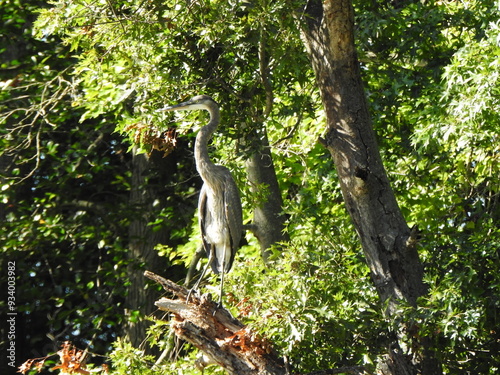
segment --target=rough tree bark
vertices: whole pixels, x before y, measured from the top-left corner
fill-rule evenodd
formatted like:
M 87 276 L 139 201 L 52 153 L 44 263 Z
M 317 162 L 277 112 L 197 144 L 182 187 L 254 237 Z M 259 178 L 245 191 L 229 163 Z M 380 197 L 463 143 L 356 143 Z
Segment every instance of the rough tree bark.
M 246 168 L 248 179 L 253 191 L 257 191 L 264 187 L 266 194 L 262 202 L 258 202 L 257 206 L 254 209 L 254 216 L 253 220 L 252 231 L 259 241 L 261 248 L 261 255 L 266 264 L 269 254 L 269 249 L 272 244 L 287 240 L 287 236 L 284 232 L 286 218 L 283 212 L 283 203 L 280 190 L 275 171 L 271 152 L 267 137 L 265 133 L 259 141 L 261 147 L 252 154 L 246 163 Z
M 283 202 L 274 166 L 273 159 L 264 121 L 271 113 L 273 107 L 274 95 L 270 76 L 267 32 L 261 27 L 258 47 L 259 73 L 260 79 L 258 83 L 262 89 L 264 100 L 263 110 L 258 109 L 254 116 L 254 128 L 245 141 L 253 151 L 246 163 L 247 176 L 253 192 L 257 192 L 263 188 L 266 194 L 254 209 L 254 213 L 252 231 L 259 241 L 261 248 L 261 254 L 265 264 L 270 254 L 270 245 L 290 239 L 285 232 L 286 217 L 283 211 Z M 257 104 L 254 108 L 261 108 Z
M 422 280 L 423 270 L 416 248 L 415 234 L 408 226 L 399 208 L 381 160 L 369 113 L 360 73 L 354 41 L 354 18 L 352 0 L 310 0 L 305 9 L 303 29 L 304 42 L 315 73 L 327 119 L 327 132 L 323 142 L 332 155 L 338 174 L 344 200 L 360 239 L 372 278 L 382 302 L 388 305 L 386 312 L 390 317 L 394 314 L 399 302 L 404 301 L 415 307 L 417 298 L 426 293 L 426 288 Z M 431 356 L 417 356 L 423 353 L 416 353 L 412 356 L 402 351 L 403 343 L 396 340 L 391 345 L 386 361 L 380 370 L 385 374 L 440 374 L 439 366 Z
M 266 340 L 253 333 L 227 311 L 211 300 L 210 294 L 199 296 L 197 292 L 193 290 L 187 302 L 188 290 L 184 287 L 150 272 L 146 271 L 145 276 L 161 284 L 166 291 L 175 295 L 177 299 L 162 298 L 155 303 L 159 309 L 173 314 L 171 328 L 178 337 L 190 343 L 202 351 L 206 355 L 197 361 L 196 366 L 202 368 L 209 364 L 218 364 L 227 370 L 229 374 L 246 375 L 286 375 L 286 369 L 282 361 Z
M 136 211 L 135 219 L 129 224 L 129 249 L 128 256 L 131 261 L 128 272 L 130 285 L 128 289 L 125 305 L 129 312 L 139 311 L 143 317 L 151 314 L 154 310 L 155 293 L 148 293 L 148 289 L 144 288 L 146 280 L 143 274 L 144 266 L 159 273 L 161 265 L 166 263 L 158 255 L 154 248 L 156 244 L 167 242 L 166 233 L 162 231 L 153 231 L 148 224 L 159 207 L 153 207 L 157 199 L 154 189 L 147 184 L 148 169 L 151 165 L 148 157 L 144 154 L 138 154 L 134 151 L 132 162 L 132 176 L 130 202 L 130 207 Z M 124 328 L 126 336 L 135 347 L 141 346 L 146 336 L 147 328 L 151 323 L 141 319 L 136 323 L 129 321 Z

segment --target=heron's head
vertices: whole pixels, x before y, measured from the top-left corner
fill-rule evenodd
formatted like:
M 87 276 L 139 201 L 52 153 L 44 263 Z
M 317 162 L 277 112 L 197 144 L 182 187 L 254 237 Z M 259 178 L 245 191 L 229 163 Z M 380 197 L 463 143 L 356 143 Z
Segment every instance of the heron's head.
M 177 104 L 178 105 L 169 106 L 159 110 L 160 111 L 186 110 L 206 110 L 210 111 L 214 109 L 214 108 L 218 108 L 218 104 L 209 96 L 205 95 L 198 95 L 187 101 Z

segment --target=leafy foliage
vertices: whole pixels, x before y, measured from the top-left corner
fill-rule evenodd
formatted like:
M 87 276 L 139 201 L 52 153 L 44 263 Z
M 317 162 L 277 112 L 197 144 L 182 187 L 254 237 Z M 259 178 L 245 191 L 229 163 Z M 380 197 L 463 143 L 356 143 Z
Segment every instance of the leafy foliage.
M 5 23 L 5 29 L 24 30 L 17 37 L 17 44 L 8 44 L 2 55 L 1 121 L 2 125 L 1 156 L 2 174 L 1 178 L 2 220 L 1 241 L 2 267 L 6 267 L 6 261 L 15 262 L 17 279 L 17 309 L 23 315 L 19 323 L 27 332 L 17 335 L 18 355 L 28 357 L 28 351 L 39 350 L 68 336 L 79 336 L 99 350 L 105 350 L 116 337 L 116 330 L 120 323 L 118 311 L 124 291 L 123 284 L 117 280 L 124 275 L 124 270 L 122 233 L 118 234 L 116 230 L 122 220 L 117 212 L 110 209 L 111 205 L 120 205 L 127 195 L 125 184 L 126 171 L 116 171 L 115 166 L 123 163 L 123 147 L 111 134 L 113 129 L 104 119 L 80 124 L 76 117 L 80 111 L 70 107 L 75 88 L 68 70 L 72 62 L 67 56 L 67 50 L 49 38 L 44 42 L 35 40 L 30 36 L 34 4 L 22 8 L 15 1 L 6 5 L 7 12 L 15 23 Z M 2 274 L 2 286 L 7 277 Z
M 247 260 L 228 277 L 230 285 L 229 294 L 234 301 L 238 301 L 237 307 L 240 316 L 266 337 L 271 337 L 282 353 L 290 357 L 292 364 L 298 371 L 350 363 L 369 363 L 376 357 L 377 351 L 367 351 L 366 341 L 374 338 L 376 334 L 383 331 L 383 325 L 378 327 L 372 324 L 372 319 L 380 320 L 375 293 L 370 285 L 366 266 L 360 264 L 356 251 L 347 251 L 341 248 L 319 247 L 317 251 L 305 251 L 305 247 L 295 247 L 290 244 L 283 256 L 279 256 L 268 266 L 255 267 Z M 324 341 L 329 341 L 330 345 L 324 345 Z M 380 349 L 383 343 L 379 341 Z
M 493 72 L 498 53 L 497 21 L 499 8 L 497 2 L 472 2 L 460 5 L 453 2 L 423 4 L 416 2 L 406 7 L 380 10 L 384 17 L 363 12 L 361 24 L 377 17 L 376 29 L 383 38 L 371 39 L 365 47 L 368 86 L 376 125 L 384 151 L 384 160 L 399 194 L 399 200 L 409 222 L 418 225 L 423 234 L 421 254 L 425 257 L 429 296 L 422 303 L 417 320 L 422 329 L 421 335 L 437 335 L 440 339 L 436 344 L 447 373 L 473 372 L 486 374 L 497 371 L 490 358 L 498 356 L 498 332 L 494 327 L 497 323 L 498 301 L 494 296 L 497 283 L 490 266 L 498 257 L 498 129 L 495 109 L 499 106 L 493 98 L 497 81 Z M 420 38 L 408 38 L 408 33 L 421 34 Z M 392 46 L 389 41 L 401 41 Z M 387 60 L 379 58 L 383 53 Z
M 58 341 L 74 335 L 103 353 L 116 338 L 125 290 L 128 225 L 140 207 L 128 207 L 132 171 L 123 134 L 137 144 L 137 129 L 148 129 L 148 136 L 161 138 L 168 129 L 176 127 L 178 146 L 166 159 L 169 176 L 153 171 L 147 183 L 158 187 L 162 208 L 149 226 L 169 233 L 169 243 L 157 247 L 170 265 L 187 266 L 197 246 L 196 221 L 192 217 L 197 186 L 188 149 L 192 148 L 192 124 L 206 121 L 204 115 L 183 115 L 176 118 L 156 110 L 194 93 L 208 93 L 221 103 L 223 122 L 213 141 L 212 157 L 232 169 L 242 192 L 246 220 L 261 196 L 252 192 L 241 167 L 256 143 L 246 141 L 248 134 L 268 135 L 283 196 L 290 243 L 277 245 L 271 265 L 262 265 L 254 238 L 247 236 L 248 245 L 241 249 L 227 281 L 228 301 L 239 316 L 274 342 L 299 372 L 343 365 L 375 363 L 389 336 L 394 334 L 374 291 L 355 235 L 344 208 L 331 159 L 316 141 L 323 131 L 324 116 L 299 34 L 300 12 L 296 18 L 291 10 L 303 9 L 303 2 L 275 1 L 203 1 L 186 4 L 173 1 L 55 1 L 39 12 L 35 39 L 31 37 L 32 6 L 19 7 L 9 2 L 2 32 L 24 35 L 17 52 L 7 43 L 2 55 L 1 128 L 2 198 L 2 254 L 27 272 L 22 282 L 25 299 L 19 309 L 25 313 L 30 333 L 36 331 L 36 320 Z M 401 316 L 417 328 L 404 334 L 432 336 L 446 374 L 494 374 L 500 361 L 498 273 L 500 238 L 498 106 L 499 28 L 497 1 L 355 1 L 358 49 L 374 123 L 385 165 L 408 223 L 421 229 L 421 249 L 429 292 L 417 309 L 402 308 Z M 150 373 L 152 360 L 120 340 L 115 342 L 112 373 Z M 195 352 L 188 347 L 177 364 L 165 364 L 154 373 L 191 373 Z M 164 342 L 165 325 L 159 325 L 151 336 L 156 343 Z M 26 346 L 35 347 L 45 340 L 32 333 Z
M 89 119 L 84 118 L 85 111 L 74 104 L 80 89 L 74 78 L 74 61 L 69 51 L 56 37 L 47 35 L 42 41 L 32 38 L 32 23 L 35 4 L 23 8 L 13 1 L 5 6 L 10 19 L 24 21 L 5 23 L 5 32 L 12 32 L 18 39 L 17 44 L 6 43 L 2 56 L 1 126 L 0 155 L 1 216 L 3 224 L 0 233 L 1 266 L 6 268 L 8 262 L 16 263 L 16 307 L 21 316 L 18 325 L 22 328 L 17 337 L 18 356 L 28 358 L 56 349 L 63 340 L 70 339 L 82 346 L 86 344 L 97 352 L 106 352 L 125 323 L 123 302 L 126 295 L 129 263 L 127 259 L 128 227 L 138 208 L 129 205 L 131 180 L 131 158 L 121 137 L 115 132 L 114 113 Z M 178 185 L 177 180 L 189 180 L 169 167 L 171 178 L 176 180 L 176 187 L 162 188 L 170 192 L 163 213 L 158 216 L 154 227 L 161 231 L 176 207 L 183 206 L 187 216 L 192 208 L 185 204 L 185 198 L 189 191 L 176 195 L 189 183 Z M 176 152 L 177 165 L 189 165 L 184 154 Z M 185 224 L 181 221 L 168 227 L 172 233 Z M 1 283 L 6 291 L 7 275 L 2 272 Z M 152 173 L 149 183 L 161 180 Z M 174 246 L 180 241 L 173 239 L 170 246 Z M 189 168 L 184 174 L 193 175 Z

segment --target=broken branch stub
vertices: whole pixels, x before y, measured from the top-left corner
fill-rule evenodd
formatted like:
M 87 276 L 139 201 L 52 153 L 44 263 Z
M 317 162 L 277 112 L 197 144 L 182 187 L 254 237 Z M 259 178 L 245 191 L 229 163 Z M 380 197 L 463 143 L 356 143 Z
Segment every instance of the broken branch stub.
M 209 358 L 210 362 L 218 364 L 227 370 L 229 374 L 248 375 L 282 375 L 286 374 L 285 366 L 268 341 L 254 333 L 242 323 L 231 315 L 228 311 L 214 302 L 209 294 L 200 297 L 196 290 L 192 292 L 188 301 L 186 301 L 189 291 L 184 287 L 146 270 L 145 276 L 161 284 L 165 290 L 174 294 L 178 299 L 161 298 L 154 304 L 161 310 L 169 312 L 173 315 L 171 326 L 177 336 L 195 346 Z

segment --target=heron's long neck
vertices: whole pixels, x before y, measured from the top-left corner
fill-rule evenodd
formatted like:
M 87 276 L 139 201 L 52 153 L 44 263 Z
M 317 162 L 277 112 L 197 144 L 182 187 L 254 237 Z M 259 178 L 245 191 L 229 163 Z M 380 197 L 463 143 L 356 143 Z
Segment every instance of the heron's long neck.
M 209 141 L 219 122 L 219 109 L 209 109 L 210 119 L 209 123 L 201 128 L 197 135 L 195 145 L 195 155 L 196 167 L 200 175 L 204 181 L 210 180 L 211 176 L 215 175 L 211 172 L 215 169 L 215 164 L 210 160 L 207 146 Z

